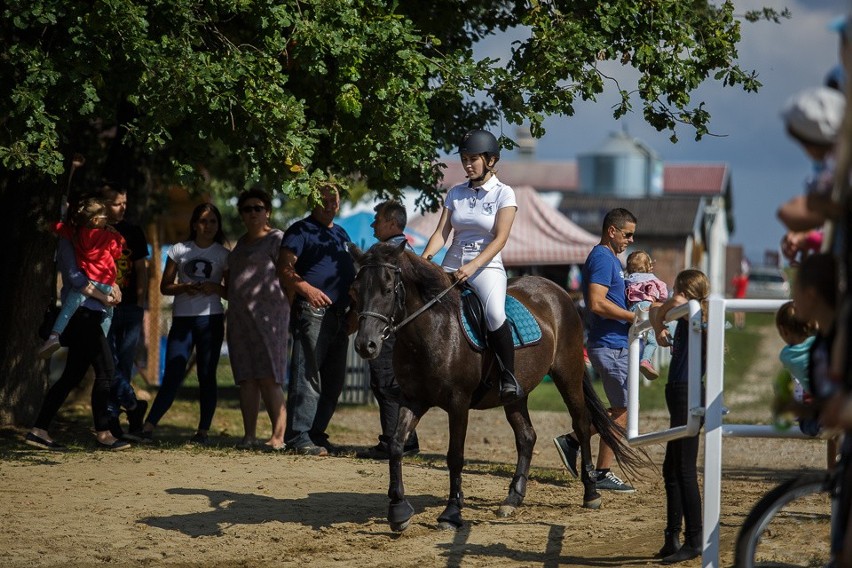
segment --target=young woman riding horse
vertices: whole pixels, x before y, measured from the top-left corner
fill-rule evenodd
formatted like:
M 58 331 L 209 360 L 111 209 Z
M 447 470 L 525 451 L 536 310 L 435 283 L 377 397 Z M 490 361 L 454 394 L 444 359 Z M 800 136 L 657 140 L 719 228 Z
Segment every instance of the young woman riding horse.
M 459 153 L 468 181 L 454 186 L 448 191 L 438 224 L 422 254 L 424 258 L 431 259 L 444 245 L 451 231 L 453 235 L 452 243 L 443 261 L 443 269 L 452 273 L 454 278 L 473 289 L 483 306 L 487 328 L 487 343 L 497 356 L 500 367 L 500 398 L 507 402 L 523 397 L 524 393 L 514 375 L 514 352 L 512 332 L 506 318 L 505 306 L 507 279 L 501 256 L 501 252 L 507 242 L 517 209 L 515 194 L 512 188 L 498 180 L 494 170 L 500 155 L 500 147 L 497 139 L 489 132 L 482 130 L 472 130 L 464 136 L 459 147 Z
M 376 357 L 389 333 L 397 334 L 392 364 L 402 395 L 397 429 L 390 445 L 389 523 L 394 531 L 405 530 L 414 511 L 404 494 L 401 461 L 404 441 L 428 409 L 438 406 L 449 414 L 450 439 L 447 460 L 450 476 L 450 494 L 447 506 L 437 520 L 443 529 L 463 526 L 461 477 L 469 409 L 488 409 L 502 405 L 515 436 L 518 459 L 509 491 L 497 514 L 508 517 L 523 501 L 536 434 L 531 423 L 525 395 L 506 404 L 495 389 L 488 389 L 481 398 L 473 399 L 482 381 L 490 382 L 500 373 L 491 352 L 475 350 L 464 337 L 459 318 L 460 294 L 451 277 L 436 265 L 406 250 L 400 245 L 376 244 L 365 254 L 352 250 L 359 271 L 353 286 L 360 320 L 354 347 L 365 360 Z M 621 466 L 635 472 L 641 457 L 624 444 L 619 428 L 611 421 L 585 374 L 582 322 L 570 297 L 560 286 L 543 278 L 528 276 L 511 282 L 507 291 L 529 309 L 541 327 L 541 341 L 518 350 L 516 361 L 517 379 L 524 393 L 529 393 L 549 373 L 566 404 L 580 443 L 582 460 L 581 477 L 584 488 L 583 507 L 599 508 L 601 499 L 588 473 L 593 469 L 589 439 L 592 425 L 614 450 Z

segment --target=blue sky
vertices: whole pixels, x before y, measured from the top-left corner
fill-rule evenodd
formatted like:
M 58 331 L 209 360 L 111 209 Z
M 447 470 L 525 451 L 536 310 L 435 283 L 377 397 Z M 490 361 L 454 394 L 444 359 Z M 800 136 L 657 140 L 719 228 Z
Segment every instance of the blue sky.
M 646 143 L 666 162 L 724 162 L 730 165 L 733 184 L 735 227 L 730 243 L 743 245 L 751 261 L 760 265 L 765 249 L 776 249 L 784 231 L 774 214 L 779 204 L 799 193 L 810 168 L 808 158 L 785 133 L 779 113 L 788 97 L 802 89 L 822 84 L 826 73 L 838 62 L 838 37 L 826 26 L 832 19 L 850 8 L 847 0 L 775 1 L 734 0 L 739 12 L 769 4 L 779 9 L 785 5 L 792 13 L 792 19 L 776 24 L 764 22 L 742 25 L 743 38 L 739 48 L 740 63 L 743 68 L 756 70 L 763 87 L 755 94 L 709 84 L 701 87 L 693 97 L 694 101 L 704 100 L 712 117 L 709 129 L 720 137 L 705 136 L 700 142 L 694 141 L 694 134 L 687 128 L 678 129 L 679 142 L 670 143 L 668 132 L 658 132 L 643 121 L 640 109 L 616 122 L 610 108 L 617 102 L 612 90 L 606 92 L 595 102 L 578 102 L 574 117 L 551 117 L 544 123 L 548 133 L 538 142 L 536 157 L 543 160 L 573 159 L 602 145 L 611 132 L 623 130 Z M 506 52 L 507 38 L 491 38 L 480 46 L 478 55 L 499 57 Z M 629 80 L 631 74 L 619 65 L 611 64 L 606 73 L 615 74 L 621 81 Z M 507 125 L 507 134 L 513 135 L 512 125 Z M 641 218 L 637 237 L 641 239 Z M 642 108 L 636 101 L 633 109 Z

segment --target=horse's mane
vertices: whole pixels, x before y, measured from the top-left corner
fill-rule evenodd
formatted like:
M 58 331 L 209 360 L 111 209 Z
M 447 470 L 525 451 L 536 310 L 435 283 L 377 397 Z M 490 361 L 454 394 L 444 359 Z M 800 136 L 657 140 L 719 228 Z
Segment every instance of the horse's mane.
M 385 262 L 398 265 L 404 282 L 413 285 L 423 300 L 427 302 L 447 289 L 453 282 L 448 274 L 438 265 L 423 258 L 407 249 L 400 255 L 394 258 L 398 245 L 382 243 L 372 246 L 368 253 L 371 259 L 380 262 Z M 432 309 L 446 310 L 451 313 L 458 309 L 460 298 L 459 288 L 455 287 L 434 305 Z

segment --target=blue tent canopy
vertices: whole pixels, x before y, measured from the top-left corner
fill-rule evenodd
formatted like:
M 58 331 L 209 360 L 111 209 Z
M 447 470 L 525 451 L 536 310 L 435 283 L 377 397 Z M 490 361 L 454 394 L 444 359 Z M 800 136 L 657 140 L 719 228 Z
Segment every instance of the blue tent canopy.
M 365 250 L 379 241 L 374 237 L 372 225 L 375 213 L 362 211 L 354 213 L 345 217 L 340 217 L 335 220 L 335 223 L 342 227 L 349 235 L 352 242 L 362 250 Z M 404 232 L 416 253 L 421 255 L 428 241 L 429 237 L 407 228 Z M 433 260 L 439 264 L 443 259 L 446 249 L 442 249 L 435 256 Z
M 365 250 L 379 241 L 374 237 L 371 225 L 374 218 L 374 214 L 369 212 L 358 212 L 345 217 L 335 219 L 335 223 L 342 227 L 349 235 L 353 244 L 357 245 L 361 250 Z

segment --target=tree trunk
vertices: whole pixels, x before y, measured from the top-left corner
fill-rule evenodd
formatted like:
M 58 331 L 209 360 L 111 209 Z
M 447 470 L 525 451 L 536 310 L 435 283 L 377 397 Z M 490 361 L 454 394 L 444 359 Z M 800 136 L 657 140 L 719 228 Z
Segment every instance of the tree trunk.
M 42 340 L 36 335 L 44 310 L 55 293 L 52 289 L 56 282 L 54 255 L 56 240 L 50 229 L 50 224 L 58 218 L 62 188 L 48 179 L 28 177 L 6 173 L 0 175 L 0 224 L 4 229 L 5 241 L 0 247 L 0 285 L 3 291 L 0 295 L 0 424 L 30 425 L 39 410 L 47 385 L 47 365 L 36 357 L 36 351 Z

